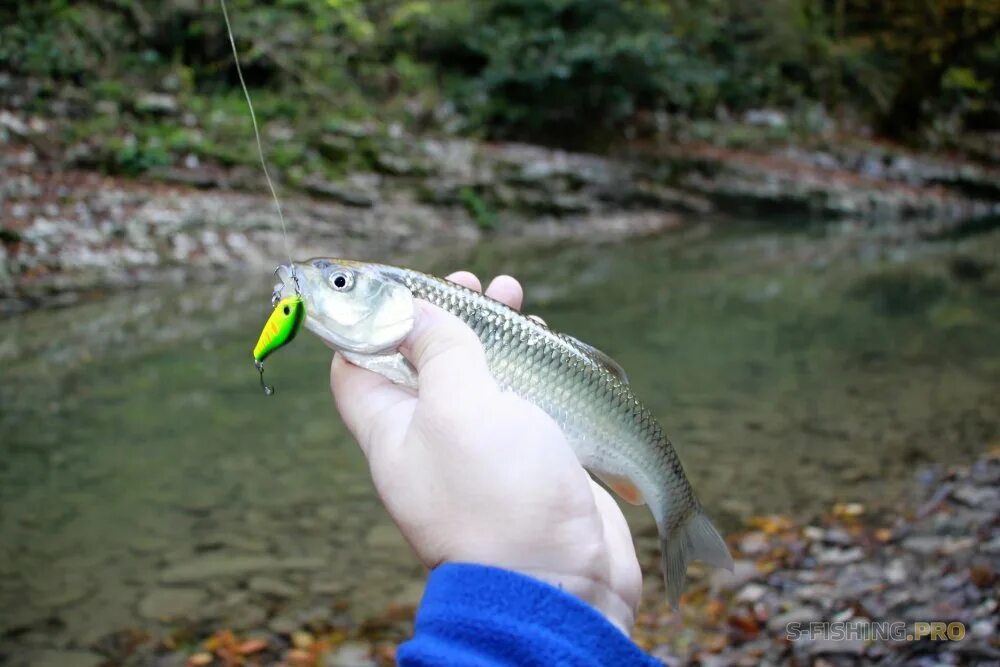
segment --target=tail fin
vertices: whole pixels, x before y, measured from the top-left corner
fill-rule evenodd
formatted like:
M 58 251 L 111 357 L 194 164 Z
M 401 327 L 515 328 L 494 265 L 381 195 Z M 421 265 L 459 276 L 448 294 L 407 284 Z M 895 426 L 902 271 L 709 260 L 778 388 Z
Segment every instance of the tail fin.
M 663 565 L 668 600 L 672 608 L 676 610 L 684 588 L 687 568 L 690 561 L 700 560 L 729 571 L 733 571 L 733 560 L 723 539 L 700 507 L 686 521 L 673 529 L 670 535 L 661 538 Z

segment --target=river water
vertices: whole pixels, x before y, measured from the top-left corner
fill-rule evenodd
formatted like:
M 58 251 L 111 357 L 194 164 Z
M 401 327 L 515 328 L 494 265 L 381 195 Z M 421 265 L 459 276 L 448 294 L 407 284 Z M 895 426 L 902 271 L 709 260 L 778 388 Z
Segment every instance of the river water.
M 337 419 L 328 392 L 329 351 L 307 333 L 268 362 L 267 376 L 278 392 L 268 399 L 261 393 L 249 353 L 269 309 L 270 276 L 245 276 L 207 287 L 166 287 L 129 293 L 62 310 L 29 313 L 0 323 L 0 658 L 33 646 L 85 646 L 126 628 L 160 629 L 159 619 L 171 617 L 239 628 L 302 622 L 313 614 L 319 623 L 349 622 L 419 596 L 422 573 L 373 496 L 363 460 Z M 976 240 L 935 244 L 905 252 L 745 223 L 619 244 L 546 247 L 491 244 L 405 259 L 417 268 L 442 272 L 466 266 L 486 275 L 507 271 L 523 279 L 529 311 L 612 354 L 629 373 L 632 384 L 666 427 L 705 506 L 724 530 L 754 514 L 774 512 L 807 517 L 845 500 L 880 508 L 902 499 L 923 464 L 968 461 L 1000 435 L 1000 281 L 978 262 L 997 259 Z M 648 546 L 651 522 L 643 508 L 627 512 L 643 545 Z

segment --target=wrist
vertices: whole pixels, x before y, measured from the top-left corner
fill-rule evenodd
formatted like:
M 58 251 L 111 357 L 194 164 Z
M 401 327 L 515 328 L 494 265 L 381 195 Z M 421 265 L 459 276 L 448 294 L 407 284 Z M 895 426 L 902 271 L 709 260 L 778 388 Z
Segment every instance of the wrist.
M 588 575 L 527 568 L 511 570 L 551 585 L 581 600 L 594 608 L 625 634 L 629 634 L 634 623 L 635 609 L 604 580 Z

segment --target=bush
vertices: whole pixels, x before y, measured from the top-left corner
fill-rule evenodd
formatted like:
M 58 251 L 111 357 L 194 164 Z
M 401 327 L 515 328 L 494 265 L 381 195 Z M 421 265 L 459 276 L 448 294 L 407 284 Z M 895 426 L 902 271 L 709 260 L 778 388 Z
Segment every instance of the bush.
M 617 129 L 641 108 L 695 108 L 705 97 L 698 89 L 715 85 L 716 71 L 691 58 L 670 31 L 667 16 L 644 5 L 613 0 L 494 0 L 473 5 L 447 3 L 450 7 L 430 15 L 416 13 L 416 19 L 396 29 L 406 34 L 397 42 L 417 51 L 419 56 L 432 62 L 451 79 L 451 97 L 462 110 L 492 135 L 533 139 L 551 143 L 570 143 Z

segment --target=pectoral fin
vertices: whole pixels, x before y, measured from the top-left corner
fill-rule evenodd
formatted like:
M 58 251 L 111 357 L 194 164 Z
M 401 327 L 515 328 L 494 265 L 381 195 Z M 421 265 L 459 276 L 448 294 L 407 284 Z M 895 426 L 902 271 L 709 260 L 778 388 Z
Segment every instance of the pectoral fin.
M 597 473 L 593 473 L 609 488 L 613 490 L 616 494 L 628 503 L 634 505 L 642 505 L 646 503 L 640 492 L 633 482 L 626 477 L 614 475 Z
M 417 378 L 415 370 L 408 360 L 399 353 L 380 355 L 368 355 L 343 351 L 339 353 L 348 361 L 358 366 L 379 374 L 393 382 L 415 390 L 417 386 Z

